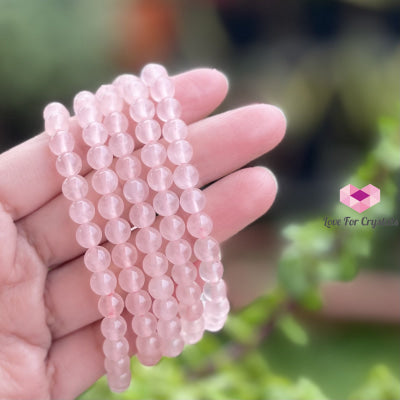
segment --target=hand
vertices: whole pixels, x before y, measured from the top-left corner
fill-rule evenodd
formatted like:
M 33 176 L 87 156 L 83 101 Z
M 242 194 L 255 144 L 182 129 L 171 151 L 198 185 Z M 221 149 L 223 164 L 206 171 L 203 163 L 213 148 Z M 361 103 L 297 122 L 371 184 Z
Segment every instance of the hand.
M 43 133 L 0 155 L 0 399 L 73 399 L 97 380 L 105 372 L 103 367 L 102 338 L 99 327 L 101 317 L 97 309 L 98 297 L 92 293 L 89 284 L 90 273 L 83 265 L 83 250 L 75 241 L 76 226 L 68 217 L 69 202 L 61 194 L 62 179 L 55 170 L 55 159 L 48 149 L 48 136 Z M 213 236 L 220 241 L 226 240 L 267 211 L 274 200 L 277 188 L 273 175 L 266 168 L 258 167 L 236 170 L 274 147 L 282 139 L 285 129 L 285 118 L 279 109 L 266 105 L 252 105 L 206 118 L 221 102 L 227 93 L 228 85 L 225 77 L 215 70 L 199 69 L 176 76 L 176 95 L 183 107 L 183 119 L 190 124 L 189 139 L 194 149 L 193 163 L 200 172 L 200 186 L 216 181 L 205 190 L 207 201 L 206 211 L 214 220 Z M 72 131 L 76 139 L 76 151 L 82 157 L 87 150 L 80 136 L 80 130 L 75 121 Z M 84 162 L 83 174 L 91 174 L 90 168 Z M 134 352 L 134 339 L 131 335 L 130 340 Z

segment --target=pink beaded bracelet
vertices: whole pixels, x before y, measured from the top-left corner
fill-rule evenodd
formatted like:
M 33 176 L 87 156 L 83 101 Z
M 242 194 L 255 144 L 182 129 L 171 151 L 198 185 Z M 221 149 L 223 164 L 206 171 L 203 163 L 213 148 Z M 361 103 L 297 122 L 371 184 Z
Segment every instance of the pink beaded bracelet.
M 212 220 L 204 211 L 206 201 L 204 193 L 196 187 L 199 182 L 199 173 L 191 163 L 193 149 L 187 138 L 189 129 L 181 117 L 181 105 L 175 97 L 175 85 L 163 66 L 149 63 L 142 70 L 140 78 L 129 74 L 118 76 L 112 84 L 101 86 L 95 94 L 83 90 L 75 96 L 73 106 L 76 118 L 82 130 L 83 141 L 88 147 L 86 155 L 87 163 L 92 169 L 89 186 L 86 177 L 79 175 L 82 168 L 82 159 L 74 151 L 75 143 L 73 135 L 69 132 L 70 114 L 61 103 L 51 103 L 44 110 L 45 129 L 50 137 L 49 148 L 56 156 L 56 169 L 65 179 L 62 185 L 63 195 L 71 201 L 69 215 L 78 226 L 75 239 L 85 249 L 84 264 L 92 273 L 90 280 L 91 289 L 99 296 L 98 309 L 102 316 L 101 331 L 104 337 L 105 368 L 110 389 L 115 392 L 125 391 L 129 386 L 131 378 L 128 340 L 124 338 L 129 324 L 136 336 L 137 359 L 144 365 L 155 365 L 163 356 L 174 357 L 181 353 L 185 344 L 193 344 L 201 339 L 205 330 L 218 332 L 225 323 L 229 310 L 219 244 L 211 235 L 213 225 Z M 100 196 L 96 206 L 86 196 L 94 192 Z M 125 306 L 131 318 L 128 324 L 122 314 Z M 104 231 L 93 221 L 95 217 L 104 224 Z M 114 265 L 120 269 L 118 280 L 112 269 Z M 117 291 L 117 281 L 124 294 L 125 300 Z M 134 153 L 139 143 L 142 147 Z

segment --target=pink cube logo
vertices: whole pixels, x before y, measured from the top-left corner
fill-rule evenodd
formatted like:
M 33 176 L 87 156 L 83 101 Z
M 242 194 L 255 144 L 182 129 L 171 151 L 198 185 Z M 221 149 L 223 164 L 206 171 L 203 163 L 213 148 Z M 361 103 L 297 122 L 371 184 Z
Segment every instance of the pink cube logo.
M 340 202 L 351 208 L 359 213 L 361 213 L 380 202 L 380 190 L 376 187 L 370 184 L 361 189 L 360 189 L 350 184 L 340 189 Z

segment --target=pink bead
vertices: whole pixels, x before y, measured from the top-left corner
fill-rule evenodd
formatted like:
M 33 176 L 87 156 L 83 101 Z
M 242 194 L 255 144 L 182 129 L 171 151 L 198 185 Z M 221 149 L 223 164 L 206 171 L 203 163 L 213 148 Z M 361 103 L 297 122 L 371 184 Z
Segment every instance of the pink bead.
M 117 393 L 121 393 L 125 391 L 129 388 L 131 380 L 131 373 L 129 369 L 128 369 L 123 373 L 115 374 L 111 372 L 107 374 L 107 379 L 108 385 L 111 391 Z
M 155 316 L 159 319 L 169 320 L 175 318 L 178 312 L 178 305 L 177 300 L 173 297 L 169 297 L 171 298 L 163 299 L 155 299 L 153 303 L 153 312 Z
M 69 112 L 64 105 L 58 102 L 52 102 L 47 105 L 44 109 L 43 114 L 43 118 L 46 119 L 51 115 L 54 114 L 60 114 L 65 116 L 69 118 L 70 117 L 70 113 Z
M 202 301 L 199 300 L 190 305 L 189 305 L 182 303 L 179 304 L 179 313 L 182 318 L 189 321 L 196 320 L 200 318 L 203 315 L 204 309 Z
M 78 175 L 67 177 L 64 181 L 62 185 L 62 191 L 65 197 L 70 200 L 73 201 L 79 200 L 86 197 L 88 190 L 88 184 L 86 180 L 82 177 Z
M 85 253 L 84 258 L 84 262 L 87 269 L 93 272 L 98 272 L 105 271 L 109 266 L 111 262 L 111 257 L 109 251 L 105 248 L 101 246 L 96 246 L 88 249 Z
M 168 242 L 166 249 L 166 255 L 169 261 L 173 264 L 183 264 L 187 262 L 190 258 L 192 254 L 192 249 L 190 244 L 186 240 L 182 239 L 177 240 Z
M 151 355 L 141 353 L 137 353 L 136 356 L 138 360 L 142 365 L 147 366 L 155 366 L 160 360 L 162 356 L 161 350 L 159 353 L 155 354 L 149 354 Z
M 135 246 L 130 243 L 122 243 L 114 246 L 111 254 L 112 258 L 114 264 L 120 268 L 129 268 L 135 266 L 137 259 L 138 254 Z
M 208 331 L 212 332 L 216 332 L 222 329 L 226 321 L 227 317 L 226 315 L 225 317 L 219 318 L 206 318 L 205 321 L 205 329 Z
M 185 139 L 188 135 L 188 128 L 185 122 L 179 119 L 172 119 L 174 120 L 166 121 L 164 125 L 162 130 L 163 136 L 164 137 L 166 141 L 170 143 L 181 139 Z
M 208 262 L 202 261 L 200 264 L 199 270 L 199 274 L 202 280 L 206 282 L 209 282 L 214 283 L 218 281 L 222 278 L 223 272 L 223 266 L 221 262 L 219 261 L 212 261 Z
M 149 203 L 144 202 L 138 203 L 133 205 L 130 210 L 129 214 L 129 218 L 133 226 L 140 228 L 148 227 L 152 225 L 156 217 L 153 207 Z
M 82 167 L 82 162 L 80 157 L 76 153 L 72 152 L 67 152 L 57 157 L 56 162 L 56 168 L 59 174 L 65 177 L 69 177 L 75 175 L 79 173 Z
M 205 195 L 200 189 L 196 188 L 188 189 L 183 191 L 180 197 L 180 203 L 183 210 L 190 214 L 198 213 L 204 209 L 206 202 Z
M 211 317 L 212 318 L 222 319 L 223 318 L 229 313 L 230 309 L 230 305 L 228 300 L 226 297 L 224 298 L 218 302 L 205 301 L 204 304 L 204 309 L 206 317 L 207 318 Z
M 102 232 L 99 226 L 90 221 L 89 223 L 83 224 L 78 227 L 76 231 L 76 239 L 79 245 L 85 248 L 90 248 L 96 246 L 100 243 L 102 236 Z
M 175 169 L 173 177 L 174 182 L 176 186 L 182 189 L 186 189 L 195 187 L 199 181 L 199 174 L 196 168 L 189 164 L 181 164 L 183 165 L 178 165 Z
M 123 107 L 123 99 L 119 95 L 117 89 L 112 85 L 101 85 L 97 91 L 95 95 L 98 103 L 98 106 L 103 115 L 107 115 L 113 112 L 117 111 L 121 111 Z
M 141 163 L 138 158 L 132 155 L 129 155 L 118 159 L 116 163 L 115 169 L 119 177 L 123 180 L 128 180 L 136 178 L 140 175 L 141 171 Z
M 75 141 L 72 135 L 67 131 L 58 131 L 50 138 L 49 145 L 51 152 L 56 155 L 60 155 L 67 152 L 72 152 L 74 148 L 75 144 Z
M 102 123 L 98 122 L 93 122 L 83 129 L 82 136 L 84 141 L 88 146 L 92 147 L 98 145 L 104 144 L 106 141 L 108 137 L 108 133 L 105 127 Z
M 176 357 L 182 353 L 185 343 L 182 338 L 178 336 L 170 339 L 163 339 L 162 342 L 161 351 L 163 355 L 163 356 L 170 357 Z
M 143 163 L 150 168 L 160 166 L 165 162 L 167 155 L 165 147 L 159 142 L 150 142 L 143 146 L 141 150 L 141 158 Z
M 132 320 L 132 328 L 135 333 L 140 337 L 148 337 L 152 335 L 156 332 L 157 322 L 155 317 L 152 313 L 148 312 L 144 314 L 135 315 Z M 139 347 L 138 350 L 139 352 Z
M 129 134 L 125 133 L 118 133 L 110 137 L 109 141 L 109 145 L 110 149 L 115 157 L 121 157 L 129 155 L 134 149 L 134 142 L 132 138 Z
M 109 270 L 98 272 L 93 273 L 90 279 L 90 284 L 91 288 L 96 294 L 101 295 L 106 295 L 110 294 L 114 292 L 117 284 L 116 278 L 113 272 Z
M 149 119 L 151 120 L 146 120 L 138 123 L 135 129 L 135 133 L 137 138 L 141 143 L 145 144 L 153 141 L 157 141 L 161 136 L 161 129 L 160 125 L 157 121 Z
M 154 63 L 149 63 L 143 67 L 140 76 L 141 80 L 148 86 L 151 87 L 156 81 L 158 79 L 163 76 L 167 76 L 167 72 L 164 66 Z
M 200 212 L 195 214 L 190 215 L 187 221 L 187 228 L 190 234 L 194 237 L 198 238 L 202 238 L 208 236 L 211 232 L 213 228 L 213 223 L 211 218 L 204 212 Z
M 180 302 L 184 304 L 191 305 L 195 303 L 200 300 L 201 293 L 201 289 L 199 285 L 197 283 L 193 282 L 191 284 L 187 285 L 178 285 L 176 289 L 176 294 L 177 298 Z
M 149 194 L 149 189 L 147 183 L 143 180 L 139 178 L 135 178 L 127 181 L 124 185 L 123 190 L 124 195 L 127 201 L 131 203 L 140 203 L 144 202 L 147 198 Z
M 204 332 L 204 330 L 199 330 L 201 331 L 193 332 L 189 332 L 183 331 L 182 334 L 182 339 L 184 340 L 185 344 L 194 344 L 198 342 L 202 339 Z
M 168 261 L 165 255 L 159 252 L 154 252 L 156 253 L 151 253 L 146 255 L 143 260 L 143 269 L 146 274 L 151 277 L 158 277 L 163 275 L 167 272 L 168 268 Z
M 119 373 L 123 373 L 130 370 L 130 358 L 129 356 L 125 356 L 116 361 L 105 358 L 104 364 L 106 372 Z
M 69 116 L 68 116 L 64 113 L 60 112 L 56 112 L 56 113 L 49 114 L 45 120 L 45 130 L 48 135 L 52 136 L 58 131 L 67 131 L 69 127 Z
M 120 217 L 124 209 L 124 204 L 122 198 L 118 195 L 114 193 L 110 193 L 100 197 L 97 207 L 99 212 L 102 217 L 108 220 Z
M 219 244 L 217 240 L 212 237 L 208 236 L 209 237 L 201 238 L 196 240 L 194 246 L 194 252 L 197 258 L 202 261 L 219 261 L 221 258 L 221 253 Z
M 166 275 L 155 277 L 151 278 L 149 282 L 148 289 L 151 296 L 155 299 L 166 299 L 172 296 L 174 289 L 174 284 L 172 280 Z
M 69 216 L 75 223 L 79 224 L 83 224 L 89 222 L 94 218 L 95 212 L 95 208 L 91 201 L 85 199 L 72 202 L 69 208 Z
M 172 79 L 166 76 L 161 76 L 154 82 L 150 89 L 151 94 L 152 98 L 156 101 L 159 101 L 165 98 L 169 97 L 173 97 L 175 93 L 175 87 L 174 83 Z
M 169 159 L 172 163 L 177 165 L 187 163 L 192 159 L 193 153 L 193 149 L 190 143 L 186 140 L 178 140 L 171 143 L 168 147 L 167 152 Z
M 227 292 L 226 283 L 221 278 L 220 280 L 214 283 L 206 282 L 204 285 L 203 289 L 203 293 L 204 299 L 213 302 L 217 302 L 221 301 L 226 298 Z
M 178 211 L 179 207 L 179 200 L 177 196 L 174 192 L 168 190 L 166 191 L 158 192 L 155 196 L 153 200 L 153 206 L 155 211 L 160 215 L 165 216 L 169 216 L 174 214 Z
M 96 171 L 92 177 L 92 186 L 94 190 L 98 193 L 103 195 L 111 193 L 115 191 L 118 185 L 118 178 L 114 171 L 110 169 L 102 169 L 97 171 Z
M 148 336 L 139 336 L 136 340 L 136 346 L 139 354 L 140 353 L 146 355 L 152 355 L 159 354 L 161 346 L 160 338 L 158 336 L 155 332 L 152 335 Z
M 125 300 L 125 304 L 127 309 L 131 314 L 135 315 L 139 315 L 147 313 L 150 309 L 152 302 L 151 298 L 147 291 L 143 290 L 138 290 L 140 291 L 132 292 L 128 293 Z
M 171 272 L 172 273 L 172 277 L 177 284 L 180 285 L 189 285 L 194 282 L 197 276 L 197 269 L 193 263 L 191 262 L 187 262 L 187 263 L 180 265 L 174 265 Z
M 129 350 L 129 346 L 128 342 L 125 337 L 121 338 L 121 339 L 114 341 L 107 339 L 103 342 L 103 351 L 106 357 L 111 360 L 116 361 L 122 358 L 128 354 Z
M 155 191 L 163 191 L 169 189 L 173 182 L 172 173 L 168 167 L 162 166 L 151 168 L 147 175 L 147 180 L 149 187 Z
M 116 78 L 120 80 L 118 82 L 114 81 L 114 84 L 118 89 L 120 93 L 128 104 L 132 104 L 139 98 L 144 98 L 148 97 L 149 93 L 148 89 L 144 83 L 137 77 L 133 75 L 126 75 Z
M 180 319 L 176 318 L 174 318 L 170 320 L 159 320 L 157 324 L 157 331 L 160 337 L 164 339 L 172 338 L 180 335 L 181 326 Z
M 144 98 L 139 98 L 130 106 L 129 111 L 131 117 L 134 121 L 139 122 L 153 118 L 155 114 L 155 108 L 154 104 L 150 99 Z
M 172 98 L 163 98 L 157 105 L 157 116 L 163 121 L 167 121 L 175 119 L 179 119 L 181 117 L 182 109 L 180 104 L 176 99 Z
M 108 132 L 111 136 L 116 134 L 117 133 L 126 132 L 128 128 L 128 120 L 126 116 L 121 112 L 112 112 L 104 118 L 104 125 Z
M 104 231 L 106 237 L 108 241 L 114 244 L 120 244 L 126 242 L 129 238 L 131 234 L 131 228 L 129 223 L 125 219 L 121 218 L 117 218 L 109 220 L 106 224 Z
M 134 267 L 129 268 L 125 268 L 120 271 L 118 280 L 122 289 L 127 292 L 136 292 L 142 288 L 144 284 L 145 280 L 144 274 L 140 268 Z
M 98 303 L 98 309 L 102 316 L 107 317 L 115 317 L 121 314 L 123 310 L 124 306 L 124 302 L 122 298 L 119 294 L 115 293 L 111 293 L 100 297 Z
M 87 161 L 90 167 L 96 170 L 109 167 L 111 164 L 113 159 L 113 155 L 108 146 L 104 145 L 97 145 L 90 148 L 87 153 Z
M 182 218 L 176 215 L 171 215 L 169 216 L 163 217 L 160 223 L 159 229 L 162 236 L 169 241 L 179 240 L 183 235 L 185 231 L 185 223 Z
M 103 319 L 100 326 L 103 336 L 108 339 L 113 340 L 118 340 L 124 337 L 127 329 L 127 325 L 125 320 L 121 315 L 116 317 L 107 317 Z
M 157 251 L 161 246 L 162 242 L 162 238 L 158 230 L 154 228 L 150 227 L 146 227 L 139 230 L 136 236 L 136 245 L 139 250 L 144 253 L 153 253 Z
M 194 320 L 186 320 L 182 318 L 181 321 L 182 333 L 187 333 L 204 332 L 204 321 L 203 317 L 198 318 L 200 319 Z
M 80 91 L 82 92 L 78 92 L 73 101 L 73 107 L 75 114 L 77 114 L 80 108 L 81 108 L 85 106 L 92 106 L 90 105 L 96 106 L 96 99 L 93 93 L 92 93 L 88 91 Z
M 102 114 L 101 113 L 95 105 L 85 105 L 80 108 L 76 114 L 77 119 L 79 124 L 82 128 L 85 128 L 90 124 L 94 122 L 101 122 L 102 118 Z

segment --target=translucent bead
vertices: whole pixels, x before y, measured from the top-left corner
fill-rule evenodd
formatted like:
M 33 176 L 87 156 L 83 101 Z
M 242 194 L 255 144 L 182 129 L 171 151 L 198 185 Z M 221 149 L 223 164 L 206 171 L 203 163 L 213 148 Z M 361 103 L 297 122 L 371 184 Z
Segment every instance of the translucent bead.
M 73 201 L 79 200 L 86 197 L 88 192 L 88 184 L 86 180 L 82 177 L 78 175 L 67 177 L 64 181 L 62 185 L 62 191 L 65 197 L 70 200 Z
M 151 355 L 141 353 L 137 353 L 136 356 L 138 360 L 142 365 L 147 366 L 155 366 L 161 359 L 162 355 L 161 350 L 159 353 L 155 354 L 149 354 Z
M 169 216 L 163 217 L 160 223 L 159 229 L 162 236 L 169 241 L 179 240 L 183 235 L 185 231 L 185 223 L 182 218 L 176 215 L 171 215 Z
M 122 243 L 113 247 L 112 254 L 111 252 L 112 259 L 114 264 L 120 268 L 129 268 L 135 266 L 137 259 L 138 253 L 136 247 L 130 243 Z
M 169 216 L 174 214 L 178 211 L 179 207 L 179 200 L 177 196 L 174 192 L 168 190 L 166 191 L 158 192 L 155 196 L 153 200 L 153 206 L 155 211 L 160 215 L 165 216 Z
M 107 115 L 113 112 L 117 111 L 121 111 L 123 107 L 123 99 L 119 95 L 117 89 L 113 85 L 107 84 L 109 85 L 101 85 L 97 91 L 95 96 L 97 100 L 98 106 L 103 115 Z
M 198 342 L 202 339 L 204 332 L 204 330 L 200 330 L 202 331 L 193 332 L 189 332 L 183 331 L 182 334 L 182 339 L 184 340 L 185 344 L 194 344 Z
M 198 238 L 202 238 L 208 236 L 212 231 L 213 227 L 213 223 L 211 218 L 204 212 L 200 212 L 195 214 L 190 215 L 187 221 L 187 228 L 190 234 L 194 237 Z
M 163 276 L 151 278 L 149 282 L 148 289 L 151 296 L 155 299 L 166 299 L 172 296 L 174 289 L 174 284 L 172 280 L 167 275 L 163 275 Z
M 186 262 L 185 264 L 179 265 L 174 265 L 171 272 L 173 280 L 179 285 L 189 285 L 193 282 L 194 282 L 197 276 L 197 269 L 193 263 L 191 262 Z
M 105 358 L 104 364 L 106 372 L 118 373 L 122 373 L 128 370 L 130 370 L 130 357 L 128 356 L 124 356 L 116 361 Z
M 143 290 L 138 290 L 140 291 L 132 292 L 128 293 L 125 300 L 125 304 L 127 309 L 131 314 L 135 315 L 139 315 L 147 313 L 150 309 L 152 302 L 151 298 L 147 291 Z
M 186 189 L 195 187 L 199 181 L 199 174 L 196 168 L 189 164 L 181 164 L 183 165 L 178 165 L 175 169 L 173 177 L 174 182 L 176 186 L 182 189 Z
M 136 136 L 139 141 L 144 144 L 154 141 L 157 141 L 161 136 L 161 129 L 160 125 L 157 121 L 153 120 L 146 120 L 137 124 L 135 131 Z
M 129 346 L 128 342 L 125 337 L 121 338 L 121 339 L 114 341 L 107 339 L 103 342 L 103 351 L 106 357 L 111 360 L 116 361 L 122 358 L 128 354 L 129 350 Z
M 105 248 L 101 246 L 90 247 L 85 253 L 84 258 L 84 263 L 88 270 L 94 272 L 98 272 L 105 271 L 109 266 L 111 262 L 111 257 L 109 251 Z
M 167 152 L 169 159 L 172 163 L 177 165 L 187 163 L 192 159 L 193 153 L 193 149 L 190 143 L 186 140 L 178 140 L 171 143 L 168 147 Z
M 165 162 L 167 155 L 165 147 L 159 142 L 153 142 L 145 144 L 141 150 L 141 158 L 143 163 L 150 168 L 160 166 Z
M 102 114 L 95 105 L 85 105 L 87 106 L 83 106 L 77 111 L 76 115 L 79 125 L 83 128 L 85 128 L 90 124 L 94 122 L 101 122 L 102 118 Z
M 110 149 L 115 157 L 121 157 L 129 155 L 134 149 L 134 142 L 132 138 L 129 134 L 125 133 L 118 133 L 110 137 L 109 141 L 109 145 Z
M 177 317 L 174 318 L 170 320 L 158 320 L 157 325 L 157 331 L 160 337 L 164 339 L 171 338 L 178 336 L 179 336 L 181 328 L 180 318 L 179 320 Z
M 107 373 L 107 379 L 108 385 L 111 391 L 117 393 L 121 393 L 125 391 L 129 388 L 131 380 L 131 373 L 129 369 L 127 369 L 124 373 L 120 373 L 116 374 L 111 372 Z
M 157 334 L 154 332 L 155 333 L 150 336 L 142 337 L 139 336 L 136 341 L 136 345 L 138 352 L 139 353 L 147 355 L 152 355 L 159 354 L 161 346 L 161 343 L 159 338 Z
M 140 175 L 141 171 L 141 163 L 138 158 L 132 155 L 129 155 L 118 159 L 116 163 L 115 169 L 119 177 L 123 180 L 128 180 L 136 178 Z
M 91 201 L 85 199 L 72 202 L 69 208 L 69 216 L 75 223 L 79 224 L 83 224 L 89 222 L 94 218 L 95 212 L 95 208 Z
M 191 305 L 195 303 L 200 300 L 201 294 L 201 289 L 200 287 L 197 283 L 193 282 L 191 284 L 187 285 L 177 285 L 176 292 L 176 296 L 179 301 L 184 304 Z
M 157 251 L 161 246 L 162 242 L 162 238 L 158 230 L 154 228 L 150 227 L 146 227 L 139 230 L 136 236 L 136 245 L 139 250 L 144 253 L 153 253 Z
M 116 278 L 113 272 L 109 270 L 98 272 L 93 273 L 90 279 L 90 284 L 92 291 L 101 296 L 110 294 L 114 292 L 117 284 Z
M 152 336 L 156 332 L 157 322 L 155 317 L 152 313 L 148 312 L 140 315 L 135 315 L 132 320 L 132 328 L 135 333 L 140 337 L 147 337 Z
M 85 106 L 96 106 L 96 99 L 93 93 L 92 93 L 88 91 L 81 91 L 76 94 L 73 101 L 73 107 L 75 114 L 77 114 L 79 109 Z
M 177 240 L 168 242 L 166 246 L 166 255 L 169 261 L 173 264 L 183 264 L 187 262 L 190 258 L 192 254 L 192 249 L 190 244 L 186 240 L 182 239 Z
M 155 220 L 156 216 L 155 212 L 152 206 L 149 203 L 144 202 L 138 203 L 133 205 L 130 210 L 129 214 L 129 218 L 131 222 L 134 227 L 142 228 L 151 226 Z
M 205 329 L 208 331 L 212 332 L 216 332 L 222 329 L 226 321 L 227 317 L 226 315 L 225 317 L 221 318 L 210 318 L 205 319 Z
M 74 148 L 75 144 L 75 141 L 72 135 L 67 131 L 58 131 L 50 138 L 49 143 L 49 147 L 53 154 L 58 155 L 60 155 L 67 152 L 72 152 Z
M 160 252 L 151 253 L 146 255 L 143 260 L 143 269 L 146 274 L 151 277 L 158 277 L 163 275 L 167 272 L 168 268 L 168 261 L 165 255 Z
M 201 238 L 196 240 L 194 246 L 194 252 L 196 256 L 199 260 L 208 262 L 213 261 L 219 261 L 221 258 L 221 253 L 219 244 L 217 240 L 212 237 L 208 236 L 209 237 Z
M 108 241 L 114 244 L 120 244 L 126 242 L 129 238 L 131 234 L 131 228 L 129 223 L 125 219 L 121 218 L 115 218 L 110 220 L 106 223 L 104 231 L 106 237 Z
M 169 189 L 173 182 L 172 171 L 171 173 L 170 169 L 164 166 L 157 167 L 151 168 L 147 175 L 147 181 L 151 189 L 155 191 L 163 191 Z
M 176 99 L 172 98 L 163 98 L 157 105 L 157 116 L 163 121 L 167 121 L 175 119 L 179 119 L 181 117 L 182 109 L 180 104 Z
M 209 282 L 214 283 L 218 281 L 222 278 L 223 272 L 223 266 L 221 262 L 219 261 L 212 261 L 208 262 L 202 261 L 200 264 L 199 270 L 199 274 L 202 280 L 206 282 Z
M 169 320 L 175 318 L 178 312 L 178 305 L 177 301 L 174 297 L 170 297 L 166 299 L 155 299 L 153 302 L 153 312 L 155 316 L 159 319 Z
M 72 152 L 64 153 L 57 157 L 56 162 L 56 168 L 59 174 L 65 177 L 69 177 L 75 175 L 79 173 L 82 167 L 82 162 L 80 157 L 76 153 Z
M 204 307 L 205 315 L 208 317 L 220 319 L 224 317 L 229 313 L 230 309 L 230 305 L 228 300 L 226 297 L 221 300 L 217 302 L 205 301 L 204 303 Z
M 96 170 L 109 167 L 111 164 L 113 159 L 113 155 L 108 146 L 104 145 L 97 145 L 90 148 L 87 153 L 87 161 L 90 167 Z
M 101 196 L 98 202 L 97 207 L 99 212 L 102 217 L 108 220 L 120 217 L 124 209 L 124 204 L 122 198 L 118 195 L 114 193 L 112 193 Z
M 125 320 L 121 315 L 116 317 L 107 317 L 102 320 L 100 327 L 102 333 L 105 338 L 112 340 L 118 340 L 124 337 L 127 329 L 127 325 Z
M 76 231 L 76 239 L 79 245 L 85 248 L 90 248 L 96 246 L 100 243 L 102 236 L 102 232 L 99 226 L 90 221 L 89 223 L 83 224 L 78 227 Z
M 185 343 L 181 337 L 179 336 L 169 339 L 164 339 L 162 340 L 161 351 L 163 355 L 163 356 L 170 357 L 176 357 L 181 354 L 184 348 Z
M 154 82 L 150 89 L 150 92 L 152 97 L 155 101 L 159 101 L 165 98 L 169 97 L 173 97 L 175 93 L 175 87 L 174 83 L 172 79 L 166 76 L 161 76 Z
M 149 93 L 147 86 L 137 77 L 133 75 L 125 75 L 120 77 L 118 82 L 114 83 L 118 88 L 120 93 L 128 104 L 132 104 L 139 98 L 144 98 L 148 97 Z
M 124 185 L 123 190 L 124 195 L 126 200 L 131 203 L 140 203 L 144 202 L 147 198 L 149 194 L 149 189 L 147 183 L 143 180 L 139 178 L 135 178 L 127 181 Z
M 206 199 L 204 193 L 200 189 L 196 188 L 190 188 L 192 189 L 187 189 L 183 191 L 180 197 L 180 203 L 183 210 L 190 214 L 198 213 L 204 209 L 206 203 Z
M 186 333 L 203 332 L 204 330 L 204 321 L 203 317 L 198 318 L 200 319 L 194 320 L 186 320 L 182 318 L 181 321 L 182 333 Z
M 129 112 L 132 119 L 136 122 L 141 122 L 145 120 L 151 119 L 154 117 L 155 113 L 155 108 L 154 104 L 150 99 L 144 98 L 138 98 L 129 108 Z
M 127 131 L 128 127 L 128 119 L 123 113 L 119 112 L 112 112 L 104 118 L 104 125 L 106 128 L 109 134 L 112 136 L 118 133 L 125 132 Z
M 148 86 L 151 87 L 156 81 L 158 79 L 163 76 L 167 76 L 167 72 L 164 66 L 154 63 L 149 63 L 143 67 L 140 76 L 141 80 Z
M 121 314 L 123 310 L 124 306 L 124 301 L 120 295 L 116 293 L 111 293 L 100 297 L 98 303 L 98 309 L 102 316 L 107 317 L 115 317 Z
M 144 274 L 140 268 L 134 267 L 126 268 L 121 270 L 118 281 L 122 289 L 127 292 L 137 292 L 143 287 L 145 280 Z
M 217 302 L 221 301 L 226 298 L 227 292 L 226 283 L 221 278 L 220 280 L 214 283 L 206 282 L 204 285 L 203 289 L 203 293 L 204 299 L 209 301 L 212 302 Z
M 68 116 L 64 113 L 57 112 L 55 113 L 49 114 L 45 120 L 45 130 L 48 135 L 52 136 L 58 131 L 67 131 L 69 127 L 69 116 Z
M 93 122 L 83 129 L 82 136 L 84 141 L 88 146 L 92 147 L 98 145 L 104 144 L 107 140 L 108 136 L 108 133 L 105 127 L 102 123 L 98 122 Z
M 110 169 L 102 169 L 97 171 L 96 171 L 92 177 L 92 186 L 94 190 L 98 193 L 103 195 L 111 193 L 115 191 L 118 185 L 118 178 L 114 171 Z
M 185 139 L 188 135 L 188 128 L 185 122 L 180 119 L 174 119 L 166 122 L 163 126 L 162 133 L 165 140 L 170 143 L 181 139 Z
M 68 118 L 70 117 L 70 114 L 66 107 L 62 104 L 58 102 L 52 102 L 47 105 L 44 109 L 43 114 L 43 118 L 46 119 L 51 115 L 54 114 L 61 114 Z
M 199 300 L 190 305 L 189 305 L 182 303 L 179 304 L 179 313 L 182 318 L 189 321 L 196 320 L 200 318 L 203 314 L 204 310 L 203 302 Z

